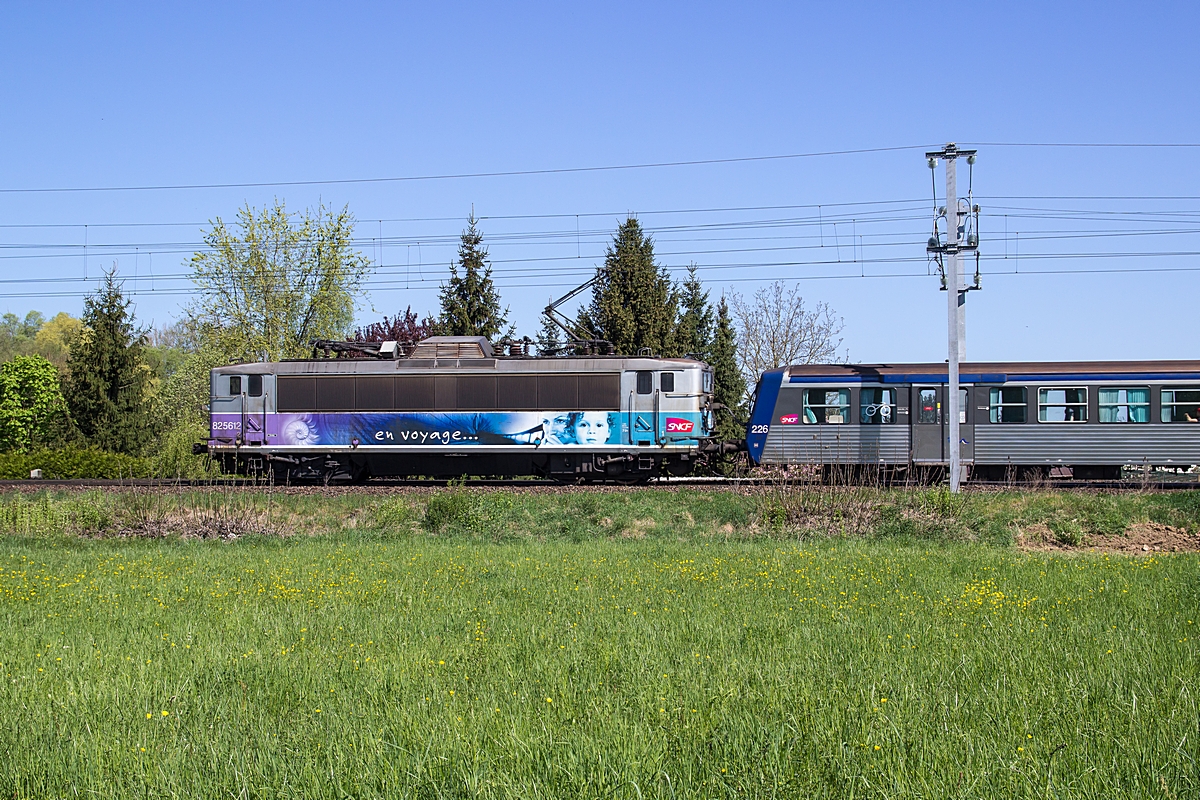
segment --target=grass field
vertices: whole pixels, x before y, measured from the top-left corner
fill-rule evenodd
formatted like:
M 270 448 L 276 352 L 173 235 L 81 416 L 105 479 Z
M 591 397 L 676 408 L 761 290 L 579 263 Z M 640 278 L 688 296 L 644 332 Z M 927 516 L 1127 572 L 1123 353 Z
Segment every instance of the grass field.
M 233 541 L 93 537 L 149 520 L 170 528 L 162 501 L 92 495 L 0 498 L 0 694 L 0 795 L 16 797 L 802 797 L 1191 798 L 1200 796 L 1200 646 L 1200 556 L 1025 553 L 1012 546 L 1002 532 L 1037 519 L 1066 521 L 1067 536 L 1144 517 L 1195 526 L 1195 499 L 994 497 L 993 527 L 970 506 L 934 496 L 885 499 L 873 524 L 892 535 L 820 536 L 779 525 L 778 499 L 663 493 L 525 496 L 444 492 L 412 497 L 264 498 L 176 502 L 177 517 L 212 526 L 202 511 L 244 517 L 252 528 L 319 527 L 314 536 L 247 535 Z

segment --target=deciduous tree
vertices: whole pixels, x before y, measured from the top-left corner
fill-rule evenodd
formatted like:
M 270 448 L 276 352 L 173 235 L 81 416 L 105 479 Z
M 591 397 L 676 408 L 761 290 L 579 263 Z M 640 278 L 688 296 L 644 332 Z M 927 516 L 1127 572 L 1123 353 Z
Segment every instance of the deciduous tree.
M 355 331 L 354 340 L 360 342 L 382 342 L 386 341 L 409 342 L 417 342 L 430 336 L 436 328 L 437 321 L 428 316 L 423 319 L 408 306 L 405 311 L 390 319 L 386 314 L 380 322 L 375 322 L 359 328 Z
M 70 349 L 78 340 L 82 331 L 82 322 L 65 312 L 60 312 L 40 326 L 34 338 L 34 350 L 57 367 L 61 374 L 65 374 Z
M 303 356 L 310 352 L 312 339 L 344 339 L 351 329 L 356 301 L 361 294 L 369 265 L 366 257 L 353 248 L 354 219 L 346 207 L 336 213 L 323 206 L 292 216 L 278 199 L 273 206 L 259 210 L 247 206 L 238 212 L 237 222 L 230 228 L 219 216 L 203 237 L 207 248 L 191 258 L 192 277 L 200 296 L 188 309 L 209 345 L 241 360 L 276 360 Z
M 24 452 L 44 446 L 64 437 L 70 426 L 67 405 L 62 393 L 58 371 L 50 361 L 38 355 L 16 357 L 0 366 L 0 449 L 10 452 Z
M 845 324 L 825 302 L 818 302 L 810 308 L 806 306 L 798 285 L 789 287 L 783 280 L 761 288 L 748 300 L 733 291 L 731 305 L 739 339 L 739 363 L 747 383 L 755 382 L 763 371 L 787 365 L 830 362 L 835 360 L 842 341 L 839 335 Z

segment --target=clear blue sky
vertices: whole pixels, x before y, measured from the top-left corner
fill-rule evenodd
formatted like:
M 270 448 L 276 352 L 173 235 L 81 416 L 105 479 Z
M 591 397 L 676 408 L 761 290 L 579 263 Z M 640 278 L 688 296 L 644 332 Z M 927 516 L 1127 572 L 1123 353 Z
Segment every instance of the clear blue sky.
M 0 8 L 0 189 L 237 183 L 433 175 L 666 162 L 962 142 L 1200 143 L 1198 8 L 1195 4 L 958 4 L 959 17 L 948 27 L 943 4 L 596 4 L 587 11 L 560 4 L 225 4 L 8 4 Z M 364 250 L 380 267 L 360 320 L 406 307 L 431 311 L 463 221 L 474 205 L 495 264 L 498 283 L 521 333 L 535 335 L 539 307 L 588 276 L 621 216 L 634 211 L 655 235 L 661 262 L 678 270 L 694 260 L 711 291 L 751 293 L 765 280 L 802 278 L 809 302 L 828 301 L 845 320 L 845 345 L 856 362 L 945 359 L 945 301 L 923 263 L 933 191 L 921 149 L 879 153 L 622 171 L 361 184 L 83 193 L 0 193 L 0 311 L 80 312 L 88 278 L 117 260 L 144 323 L 166 323 L 187 300 L 180 276 L 207 220 L 281 197 L 296 210 L 322 201 L 355 213 Z M 981 147 L 974 185 L 984 210 L 984 273 L 984 288 L 970 297 L 968 355 L 975 359 L 1200 358 L 1194 318 L 1200 271 L 1144 271 L 1199 269 L 1200 149 Z M 1099 200 L 1100 196 L 1191 197 L 1177 200 Z

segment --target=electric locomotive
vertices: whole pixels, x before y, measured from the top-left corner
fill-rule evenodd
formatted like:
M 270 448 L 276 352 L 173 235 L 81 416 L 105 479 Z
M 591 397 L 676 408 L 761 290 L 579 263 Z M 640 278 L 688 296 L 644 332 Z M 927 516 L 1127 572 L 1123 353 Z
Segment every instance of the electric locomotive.
M 486 338 L 445 336 L 426 339 L 409 348 L 392 341 L 374 344 L 319 343 L 354 356 L 229 365 L 211 370 L 210 438 L 195 449 L 209 453 L 228 472 L 272 475 L 279 481 L 359 481 L 371 477 L 540 476 L 565 481 L 609 480 L 638 483 L 659 474 L 686 475 L 713 447 L 713 375 L 710 366 L 692 359 L 587 355 L 546 358 L 497 353 Z

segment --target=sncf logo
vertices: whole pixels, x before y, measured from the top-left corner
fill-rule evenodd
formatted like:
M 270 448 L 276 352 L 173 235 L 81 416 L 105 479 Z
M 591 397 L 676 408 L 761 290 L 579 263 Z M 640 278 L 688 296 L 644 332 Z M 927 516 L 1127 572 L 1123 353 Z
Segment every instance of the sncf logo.
M 784 425 L 792 425 L 799 424 L 799 414 L 789 414 L 781 416 L 780 423 Z
M 695 425 L 692 421 L 680 418 L 672 418 L 668 417 L 666 421 L 666 431 L 669 433 L 692 433 Z

